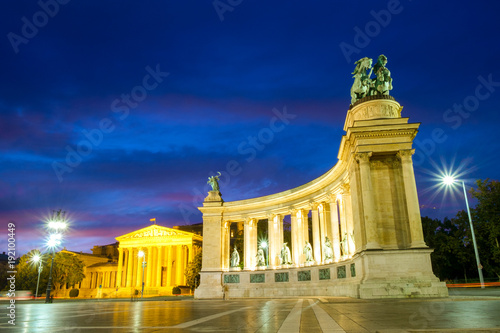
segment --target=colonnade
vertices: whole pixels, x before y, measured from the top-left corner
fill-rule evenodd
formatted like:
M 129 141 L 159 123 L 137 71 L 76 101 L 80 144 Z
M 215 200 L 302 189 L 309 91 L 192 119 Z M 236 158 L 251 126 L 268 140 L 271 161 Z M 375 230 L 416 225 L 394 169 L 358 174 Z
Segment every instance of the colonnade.
M 186 281 L 184 273 L 184 269 L 187 265 L 194 257 L 194 253 L 192 244 L 179 244 L 177 245 L 134 247 L 120 247 L 116 283 L 116 287 L 140 287 L 142 284 L 142 269 L 143 261 L 147 262 L 144 268 L 144 277 L 145 287 L 165 287 L 177 285 L 184 285 Z M 139 257 L 140 251 L 143 251 L 145 258 Z
M 99 288 L 100 286 L 103 288 L 114 288 L 116 284 L 117 272 L 115 271 L 98 271 L 96 272 L 90 272 L 89 276 L 88 277 L 88 283 L 87 288 Z
M 355 246 L 350 192 L 348 185 L 344 185 L 341 193 L 328 195 L 328 201 L 312 202 L 305 206 L 289 209 L 286 213 L 274 214 L 270 213 L 266 216 L 246 218 L 242 221 L 223 221 L 222 238 L 222 269 L 228 269 L 231 255 L 230 242 L 230 223 L 244 223 L 244 251 L 243 261 L 245 270 L 254 270 L 257 264 L 256 259 L 259 242 L 257 235 L 257 221 L 267 219 L 267 233 L 266 246 L 269 268 L 275 268 L 281 266 L 280 254 L 284 244 L 283 225 L 283 220 L 286 215 L 290 215 L 291 225 L 291 244 L 286 244 L 290 249 L 292 261 L 292 265 L 298 267 L 305 264 L 306 259 L 304 253 L 304 249 L 306 242 L 310 243 L 313 249 L 314 263 L 321 264 L 350 258 L 356 251 Z M 329 259 L 325 257 L 325 243 L 327 236 L 330 241 L 333 251 L 333 258 Z M 312 239 L 309 239 L 309 213 L 311 218 Z

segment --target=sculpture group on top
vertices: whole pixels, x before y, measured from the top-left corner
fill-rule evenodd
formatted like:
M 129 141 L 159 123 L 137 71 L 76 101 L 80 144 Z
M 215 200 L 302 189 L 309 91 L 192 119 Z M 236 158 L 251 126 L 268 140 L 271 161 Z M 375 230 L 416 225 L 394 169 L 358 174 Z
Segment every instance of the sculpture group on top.
M 384 55 L 379 55 L 377 62 L 372 69 L 372 58 L 365 57 L 355 62 L 356 66 L 353 72 L 354 83 L 351 89 L 351 106 L 357 101 L 367 96 L 380 95 L 389 95 L 389 91 L 392 90 L 392 80 L 390 71 L 385 67 L 387 63 L 387 57 Z M 373 80 L 371 77 L 372 73 L 376 76 Z

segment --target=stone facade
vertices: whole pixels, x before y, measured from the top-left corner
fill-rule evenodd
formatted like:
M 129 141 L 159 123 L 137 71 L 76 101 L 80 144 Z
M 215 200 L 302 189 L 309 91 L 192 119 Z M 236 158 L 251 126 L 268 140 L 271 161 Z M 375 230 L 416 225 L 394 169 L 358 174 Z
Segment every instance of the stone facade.
M 392 98 L 371 96 L 351 107 L 347 113 L 337 164 L 325 174 L 302 186 L 272 195 L 240 201 L 224 202 L 219 192 L 211 191 L 200 209 L 203 214 L 204 251 L 200 287 L 195 290 L 195 298 L 286 296 L 346 296 L 362 298 L 405 297 L 434 297 L 447 295 L 446 286 L 435 277 L 430 266 L 430 251 L 424 242 L 412 160 L 412 143 L 418 131 L 419 124 L 413 124 L 401 116 L 402 107 Z M 230 249 L 229 229 L 235 223 L 244 225 L 244 267 L 242 271 L 235 271 L 229 267 Z M 269 266 L 256 268 L 257 238 L 257 220 L 268 219 L 267 235 Z M 292 265 L 281 265 L 279 256 L 283 243 L 283 218 L 290 214 Z M 303 250 L 306 240 L 312 244 L 314 261 L 306 263 Z M 333 247 L 333 259 L 325 259 L 325 242 L 327 236 Z M 312 239 L 309 239 L 307 220 L 310 213 L 312 220 Z

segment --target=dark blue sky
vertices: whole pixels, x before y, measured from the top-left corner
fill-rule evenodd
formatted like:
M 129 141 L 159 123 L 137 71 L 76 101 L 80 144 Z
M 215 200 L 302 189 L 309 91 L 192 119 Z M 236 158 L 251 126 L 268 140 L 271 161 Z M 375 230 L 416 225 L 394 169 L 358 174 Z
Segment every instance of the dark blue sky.
M 499 179 L 499 121 L 500 83 L 499 4 L 495 1 L 446 3 L 426 1 L 292 1 L 273 3 L 261 1 L 95 1 L 41 0 L 42 6 L 36 2 L 3 1 L 0 5 L 0 76 L 0 217 L 5 226 L 10 219 L 17 223 L 17 247 L 22 253 L 41 246 L 44 233 L 41 221 L 54 209 L 65 209 L 72 218 L 71 236 L 64 242 L 68 249 L 88 251 L 93 245 L 112 243 L 115 237 L 148 225 L 152 217 L 165 226 L 202 222 L 197 208 L 207 191 L 206 178 L 218 171 L 232 171 L 221 179 L 223 199 L 230 201 L 265 195 L 299 186 L 323 174 L 336 163 L 346 113 L 349 106 L 354 61 L 366 56 L 376 59 L 382 53 L 386 55 L 395 85 L 391 93 L 404 107 L 402 115 L 422 124 L 416 139 L 414 160 L 422 214 L 440 218 L 453 215 L 464 206 L 462 195 L 446 196 L 433 187 L 432 174 L 445 165 L 461 167 L 470 186 L 476 178 Z M 288 116 L 271 126 L 272 119 L 286 110 Z M 261 136 L 254 149 L 251 138 Z

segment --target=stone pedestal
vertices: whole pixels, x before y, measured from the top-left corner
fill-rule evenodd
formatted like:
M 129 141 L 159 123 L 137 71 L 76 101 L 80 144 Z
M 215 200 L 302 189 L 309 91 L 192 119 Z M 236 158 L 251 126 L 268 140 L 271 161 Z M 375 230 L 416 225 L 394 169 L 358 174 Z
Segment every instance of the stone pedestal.
M 222 259 L 222 244 L 223 240 L 221 231 L 224 227 L 222 219 L 223 201 L 219 191 L 210 191 L 204 201 L 203 207 L 199 209 L 203 212 L 203 250 L 202 269 L 200 273 L 200 285 L 195 291 L 194 298 L 223 298 L 222 268 L 223 266 Z

